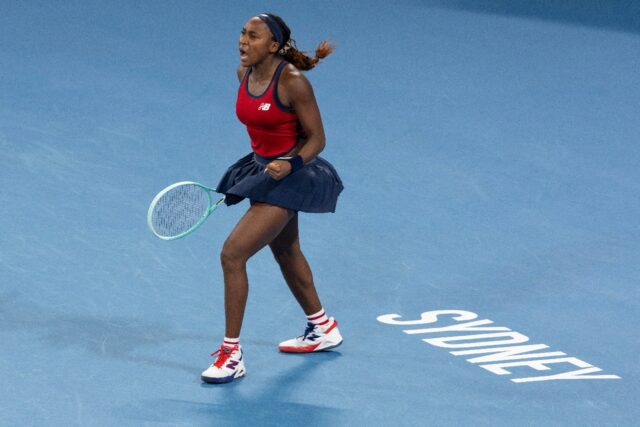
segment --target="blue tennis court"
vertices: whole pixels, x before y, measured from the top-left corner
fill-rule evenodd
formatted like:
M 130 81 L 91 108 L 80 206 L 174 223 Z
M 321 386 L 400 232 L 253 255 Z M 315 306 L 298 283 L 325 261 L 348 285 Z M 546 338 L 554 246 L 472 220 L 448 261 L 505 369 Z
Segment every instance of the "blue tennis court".
M 362 426 L 530 426 L 632 426 L 640 424 L 639 322 L 640 244 L 640 6 L 632 1 L 438 1 L 268 2 L 34 1 L 0 3 L 0 401 L 0 426 Z M 239 32 L 246 19 L 267 10 L 283 16 L 301 48 L 310 50 L 327 37 L 339 48 L 309 75 L 322 113 L 328 144 L 322 155 L 334 164 L 345 184 L 335 215 L 300 215 L 301 241 L 326 310 L 338 319 L 345 342 L 336 351 L 305 355 L 279 354 L 277 344 L 302 332 L 306 320 L 267 249 L 248 263 L 250 293 L 241 337 L 246 359 L 247 377 L 227 385 L 207 385 L 199 380 L 224 334 L 223 278 L 218 256 L 225 239 L 249 204 L 219 208 L 195 234 L 172 242 L 159 241 L 146 227 L 147 206 L 158 190 L 175 181 L 191 180 L 214 186 L 227 166 L 250 151 L 246 129 L 235 117 Z

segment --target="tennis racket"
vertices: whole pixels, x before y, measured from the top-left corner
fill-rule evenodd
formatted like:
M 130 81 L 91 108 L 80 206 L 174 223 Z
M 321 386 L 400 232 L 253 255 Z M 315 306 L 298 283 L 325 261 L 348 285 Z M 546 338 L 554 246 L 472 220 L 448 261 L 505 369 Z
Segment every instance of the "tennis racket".
M 150 229 L 159 238 L 165 240 L 174 240 L 190 234 L 203 224 L 210 214 L 225 201 L 224 195 L 217 202 L 212 195 L 215 190 L 195 182 L 184 181 L 170 185 L 158 193 L 152 201 L 148 209 L 147 222 Z

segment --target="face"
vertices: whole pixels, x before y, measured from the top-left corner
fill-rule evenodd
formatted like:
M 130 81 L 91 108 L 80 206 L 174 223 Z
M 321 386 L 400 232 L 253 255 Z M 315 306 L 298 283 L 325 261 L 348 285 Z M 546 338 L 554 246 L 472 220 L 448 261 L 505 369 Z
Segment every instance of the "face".
M 270 55 L 276 53 L 278 49 L 278 44 L 273 40 L 273 36 L 267 25 L 259 17 L 253 17 L 247 21 L 241 31 L 239 41 L 240 59 L 242 66 L 250 66 L 261 62 Z

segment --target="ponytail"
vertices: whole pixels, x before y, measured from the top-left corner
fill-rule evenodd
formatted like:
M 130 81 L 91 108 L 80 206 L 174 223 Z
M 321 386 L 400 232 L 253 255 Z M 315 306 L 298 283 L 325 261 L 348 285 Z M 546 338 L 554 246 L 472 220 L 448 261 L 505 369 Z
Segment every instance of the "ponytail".
M 312 59 L 306 52 L 298 50 L 295 40 L 290 37 L 291 31 L 281 17 L 273 14 L 268 14 L 273 18 L 282 29 L 285 42 L 278 52 L 283 58 L 292 64 L 297 68 L 304 71 L 314 68 L 320 61 L 322 59 L 326 57 L 335 50 L 335 46 L 326 40 L 322 41 L 315 50 L 315 55 Z
M 326 57 L 335 50 L 335 46 L 326 40 L 321 42 L 315 50 L 315 56 L 312 58 L 308 56 L 305 52 L 298 50 L 293 39 L 289 39 L 280 53 L 287 61 L 291 63 L 297 68 L 305 71 L 314 68 L 320 61 L 322 59 Z

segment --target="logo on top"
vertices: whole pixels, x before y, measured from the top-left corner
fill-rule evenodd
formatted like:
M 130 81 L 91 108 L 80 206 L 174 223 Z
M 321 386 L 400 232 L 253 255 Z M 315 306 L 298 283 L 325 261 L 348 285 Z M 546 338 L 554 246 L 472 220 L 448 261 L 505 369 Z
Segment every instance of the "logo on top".
M 258 106 L 258 110 L 264 111 L 268 111 L 270 109 L 271 105 L 270 103 L 261 103 L 259 107 Z

